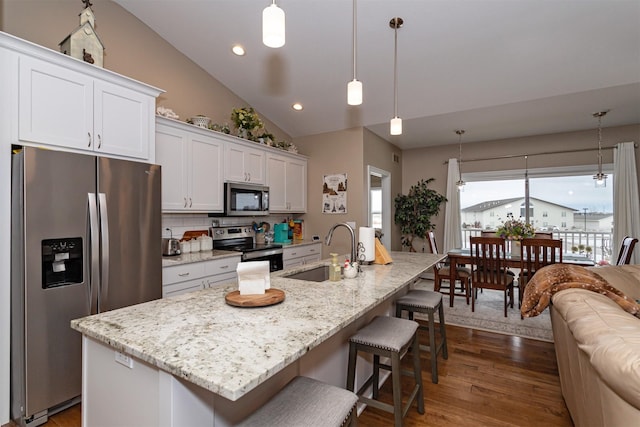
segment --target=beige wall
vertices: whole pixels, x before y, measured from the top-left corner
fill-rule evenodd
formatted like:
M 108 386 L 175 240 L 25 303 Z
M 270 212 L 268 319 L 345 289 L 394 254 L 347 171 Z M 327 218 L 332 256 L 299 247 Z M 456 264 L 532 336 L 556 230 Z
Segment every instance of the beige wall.
M 399 148 L 369 131 L 365 129 L 364 134 L 363 161 L 363 169 L 365 187 L 362 192 L 366 191 L 367 170 L 367 166 L 372 166 L 389 172 L 391 177 L 391 191 L 390 191 L 392 215 L 391 222 L 392 226 L 390 238 L 391 246 L 390 250 L 401 250 L 401 236 L 399 228 L 395 225 L 393 220 L 394 206 L 393 201 L 397 195 L 402 192 L 402 153 Z M 401 161 L 395 164 L 392 159 L 392 154 L 397 154 Z M 364 205 L 364 214 L 367 215 L 366 196 L 363 201 Z
M 307 214 L 302 217 L 305 221 L 305 225 L 311 234 L 318 234 L 323 240 L 332 225 L 341 222 L 354 221 L 357 227 L 367 225 L 365 203 L 363 151 L 363 128 L 354 128 L 341 131 L 325 133 L 301 138 L 296 138 L 294 142 L 310 159 L 308 166 Z M 323 175 L 346 173 L 348 182 L 347 193 L 347 214 L 322 214 L 322 193 Z M 323 258 L 328 257 L 330 252 L 336 252 L 342 255 L 350 253 L 350 237 L 346 229 L 341 228 L 336 231 L 333 237 L 331 246 L 323 245 Z
M 525 168 L 523 158 L 468 162 L 464 163 L 464 159 L 484 158 L 511 155 L 520 155 L 546 152 L 597 148 L 597 133 L 596 129 L 587 131 L 571 132 L 474 143 L 462 143 L 463 173 L 470 172 L 521 169 Z M 436 178 L 431 187 L 442 194 L 446 194 L 447 166 L 444 162 L 450 158 L 458 158 L 458 145 L 445 145 L 441 146 L 403 151 L 402 180 L 404 193 L 421 179 Z M 576 153 L 532 156 L 527 160 L 529 169 L 545 167 L 582 165 L 597 165 L 596 150 Z M 640 142 L 640 124 L 603 129 L 603 146 L 611 146 L 621 142 Z M 443 242 L 444 212 L 435 219 L 437 242 Z M 603 150 L 603 163 L 613 163 L 612 150 Z M 640 172 L 640 153 L 636 150 L 636 160 L 637 168 Z
M 158 98 L 157 105 L 170 108 L 184 120 L 198 114 L 207 115 L 216 123 L 231 123 L 230 116 L 232 108 L 247 106 L 245 102 L 164 40 L 143 23 L 117 4 L 109 0 L 92 0 L 92 8 L 96 17 L 96 31 L 105 47 L 104 68 L 160 88 L 167 91 Z M 79 15 L 84 5 L 78 0 L 0 0 L 0 30 L 59 52 L 58 44 L 79 25 Z M 279 139 L 291 140 L 290 136 L 260 115 L 266 122 L 266 127 Z M 148 7 L 153 7 L 152 1 Z

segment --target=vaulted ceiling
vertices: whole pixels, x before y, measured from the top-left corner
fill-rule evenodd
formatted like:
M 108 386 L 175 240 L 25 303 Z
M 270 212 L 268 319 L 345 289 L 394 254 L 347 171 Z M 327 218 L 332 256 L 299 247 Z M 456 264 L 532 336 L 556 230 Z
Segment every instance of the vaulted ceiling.
M 357 5 L 357 78 L 364 84 L 364 103 L 360 106 L 346 105 L 346 83 L 353 78 L 352 35 L 352 0 L 277 0 L 286 15 L 286 45 L 274 50 L 261 44 L 261 11 L 272 2 L 265 0 L 114 0 L 274 123 L 294 137 L 363 126 L 404 149 L 458 142 L 454 129 L 466 129 L 463 142 L 470 142 L 596 128 L 593 112 L 612 109 L 603 120 L 603 127 L 640 123 L 640 1 L 636 0 L 446 0 L 358 0 Z M 403 118 L 403 135 L 389 136 L 389 121 L 393 115 L 393 75 L 394 33 L 388 22 L 395 16 L 403 18 L 404 26 L 398 30 L 398 115 Z M 242 43 L 248 53 L 243 58 L 231 54 L 231 46 Z M 292 111 L 294 101 L 304 104 L 303 112 Z

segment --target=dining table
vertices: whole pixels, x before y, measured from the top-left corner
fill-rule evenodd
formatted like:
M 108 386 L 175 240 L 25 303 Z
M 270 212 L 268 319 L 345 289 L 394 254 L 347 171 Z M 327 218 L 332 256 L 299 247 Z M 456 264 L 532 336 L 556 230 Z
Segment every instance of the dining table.
M 448 261 L 450 265 L 463 265 L 472 264 L 472 259 L 470 251 L 470 248 L 457 248 L 447 251 Z M 595 262 L 584 254 L 568 253 L 562 253 L 562 263 L 580 265 L 585 267 L 594 266 Z M 521 258 L 519 254 L 512 254 L 508 252 L 505 254 L 506 268 L 520 268 L 521 264 Z M 455 286 L 449 286 L 449 300 L 450 307 L 453 307 L 454 295 Z M 451 283 L 455 284 L 457 272 L 455 268 L 451 268 Z

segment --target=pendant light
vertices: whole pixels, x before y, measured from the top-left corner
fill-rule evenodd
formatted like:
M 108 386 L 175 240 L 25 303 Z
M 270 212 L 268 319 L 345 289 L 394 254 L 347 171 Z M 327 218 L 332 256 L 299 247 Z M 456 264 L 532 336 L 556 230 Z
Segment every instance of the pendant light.
M 352 37 L 353 43 L 353 80 L 348 83 L 347 88 L 347 99 L 348 105 L 361 105 L 363 96 L 362 83 L 356 79 L 357 59 L 357 9 L 356 0 L 353 0 L 353 33 Z
M 462 136 L 465 132 L 465 130 L 455 130 L 455 132 L 459 137 L 459 156 L 458 160 L 459 174 L 459 179 L 457 183 L 456 184 L 458 190 L 461 191 L 463 190 L 465 183 L 462 179 L 461 175 L 462 159 L 462 148 L 461 144 Z
M 597 157 L 598 163 L 598 172 L 593 177 L 595 181 L 595 188 L 602 188 L 606 187 L 606 183 L 607 175 L 603 173 L 602 168 L 602 156 L 601 152 L 602 138 L 601 119 L 611 110 L 606 110 L 599 112 L 593 113 L 593 117 L 598 118 L 598 153 Z
M 402 119 L 398 117 L 397 110 L 397 30 L 402 27 L 403 23 L 403 19 L 398 17 L 393 17 L 389 23 L 390 27 L 394 29 L 394 116 L 390 122 L 390 135 L 402 135 Z
M 262 14 L 263 22 L 262 20 L 263 28 L 263 42 L 267 47 L 276 48 L 284 46 L 285 42 L 285 14 L 283 10 L 276 5 L 276 1 L 272 0 L 272 4 L 264 9 Z

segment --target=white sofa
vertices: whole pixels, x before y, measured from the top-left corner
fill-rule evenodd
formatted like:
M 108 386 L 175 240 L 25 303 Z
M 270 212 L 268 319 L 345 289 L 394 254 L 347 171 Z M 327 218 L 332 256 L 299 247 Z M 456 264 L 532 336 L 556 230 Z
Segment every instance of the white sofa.
M 563 395 L 575 425 L 579 427 L 588 426 L 626 427 L 631 426 L 640 426 L 640 318 L 628 313 L 606 296 L 583 289 L 567 289 L 552 296 L 551 315 L 555 346 Z M 635 300 L 640 299 L 640 265 L 628 265 L 616 267 L 593 267 L 592 269 L 610 284 Z

